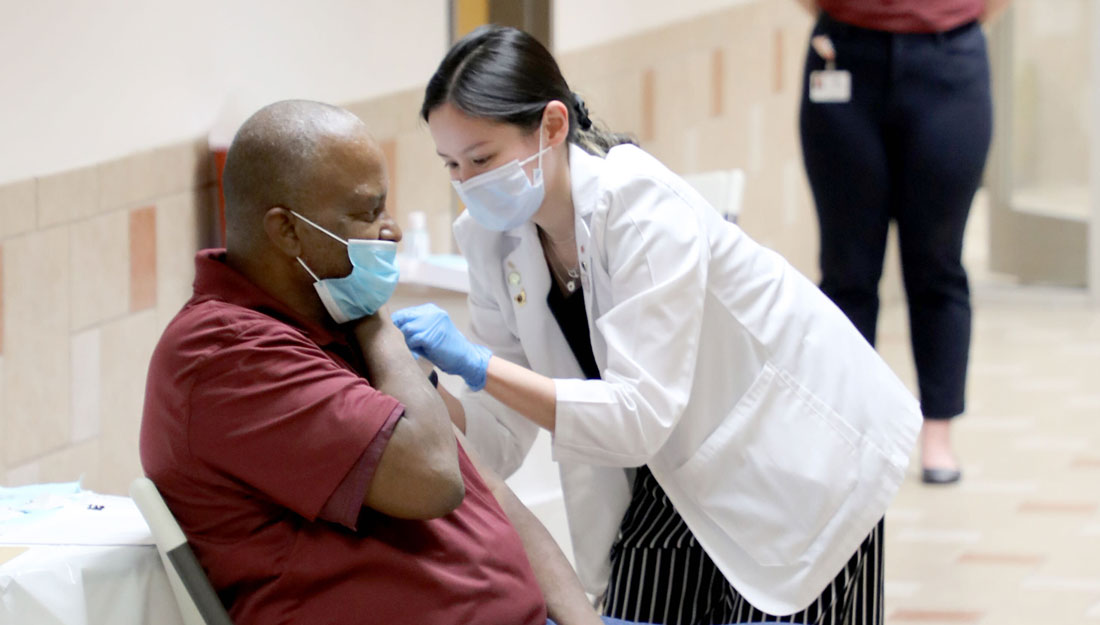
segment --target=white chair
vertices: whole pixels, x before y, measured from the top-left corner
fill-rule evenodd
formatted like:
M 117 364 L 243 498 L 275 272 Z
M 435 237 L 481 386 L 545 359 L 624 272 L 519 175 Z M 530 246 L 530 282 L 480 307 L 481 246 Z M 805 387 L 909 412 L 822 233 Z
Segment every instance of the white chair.
M 730 169 L 705 172 L 684 175 L 683 178 L 713 206 L 726 220 L 736 223 L 740 212 L 745 182 L 745 177 L 743 171 L 739 169 Z
M 201 566 L 186 540 L 185 536 L 152 481 L 143 477 L 135 480 L 130 486 L 130 494 L 151 530 L 168 577 L 185 625 L 233 625 L 230 618 Z

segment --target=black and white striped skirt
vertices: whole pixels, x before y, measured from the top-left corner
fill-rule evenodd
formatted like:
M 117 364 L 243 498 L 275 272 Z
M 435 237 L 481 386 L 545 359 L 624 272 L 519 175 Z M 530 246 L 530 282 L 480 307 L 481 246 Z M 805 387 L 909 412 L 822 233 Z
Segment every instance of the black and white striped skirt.
M 766 614 L 750 605 L 726 580 L 699 544 L 647 467 L 640 467 L 636 474 L 632 500 L 621 525 L 620 536 L 611 552 L 612 571 L 604 603 L 604 613 L 608 616 L 636 622 L 676 625 L 714 625 L 730 623 L 765 622 L 800 623 L 818 625 L 881 625 L 883 621 L 883 521 L 879 522 L 844 568 L 813 604 L 794 615 L 779 617 Z

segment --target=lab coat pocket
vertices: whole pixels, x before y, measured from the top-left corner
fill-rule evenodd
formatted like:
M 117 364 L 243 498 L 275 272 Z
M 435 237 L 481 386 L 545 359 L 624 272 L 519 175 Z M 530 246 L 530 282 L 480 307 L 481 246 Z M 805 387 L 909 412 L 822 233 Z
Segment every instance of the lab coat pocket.
M 696 453 L 675 472 L 675 477 L 705 514 L 747 553 L 763 566 L 787 566 L 812 560 L 821 547 L 813 544 L 858 482 L 857 448 L 859 435 L 834 411 L 785 372 L 768 363 L 717 429 L 707 437 Z

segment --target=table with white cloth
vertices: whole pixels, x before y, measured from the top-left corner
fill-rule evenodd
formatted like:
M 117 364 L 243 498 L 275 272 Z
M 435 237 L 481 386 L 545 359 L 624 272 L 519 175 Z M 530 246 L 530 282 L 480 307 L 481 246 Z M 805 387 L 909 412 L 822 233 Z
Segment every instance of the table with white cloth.
M 148 527 L 131 499 L 82 491 L 77 483 L 38 485 L 0 489 L 0 625 L 182 625 L 182 619 Z

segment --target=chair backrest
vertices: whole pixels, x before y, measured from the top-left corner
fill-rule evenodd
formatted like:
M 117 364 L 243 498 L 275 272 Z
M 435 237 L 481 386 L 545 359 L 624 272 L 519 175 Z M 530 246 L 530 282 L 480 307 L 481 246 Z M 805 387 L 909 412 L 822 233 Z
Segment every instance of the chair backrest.
M 233 625 L 231 620 L 210 582 L 186 540 L 185 536 L 152 481 L 143 477 L 135 480 L 130 486 L 130 494 L 151 529 L 157 548 L 167 572 L 170 584 L 183 618 L 185 625 Z
M 730 169 L 705 172 L 684 175 L 683 178 L 697 191 L 727 220 L 736 223 L 740 212 L 745 182 L 745 177 L 743 171 L 739 169 Z

